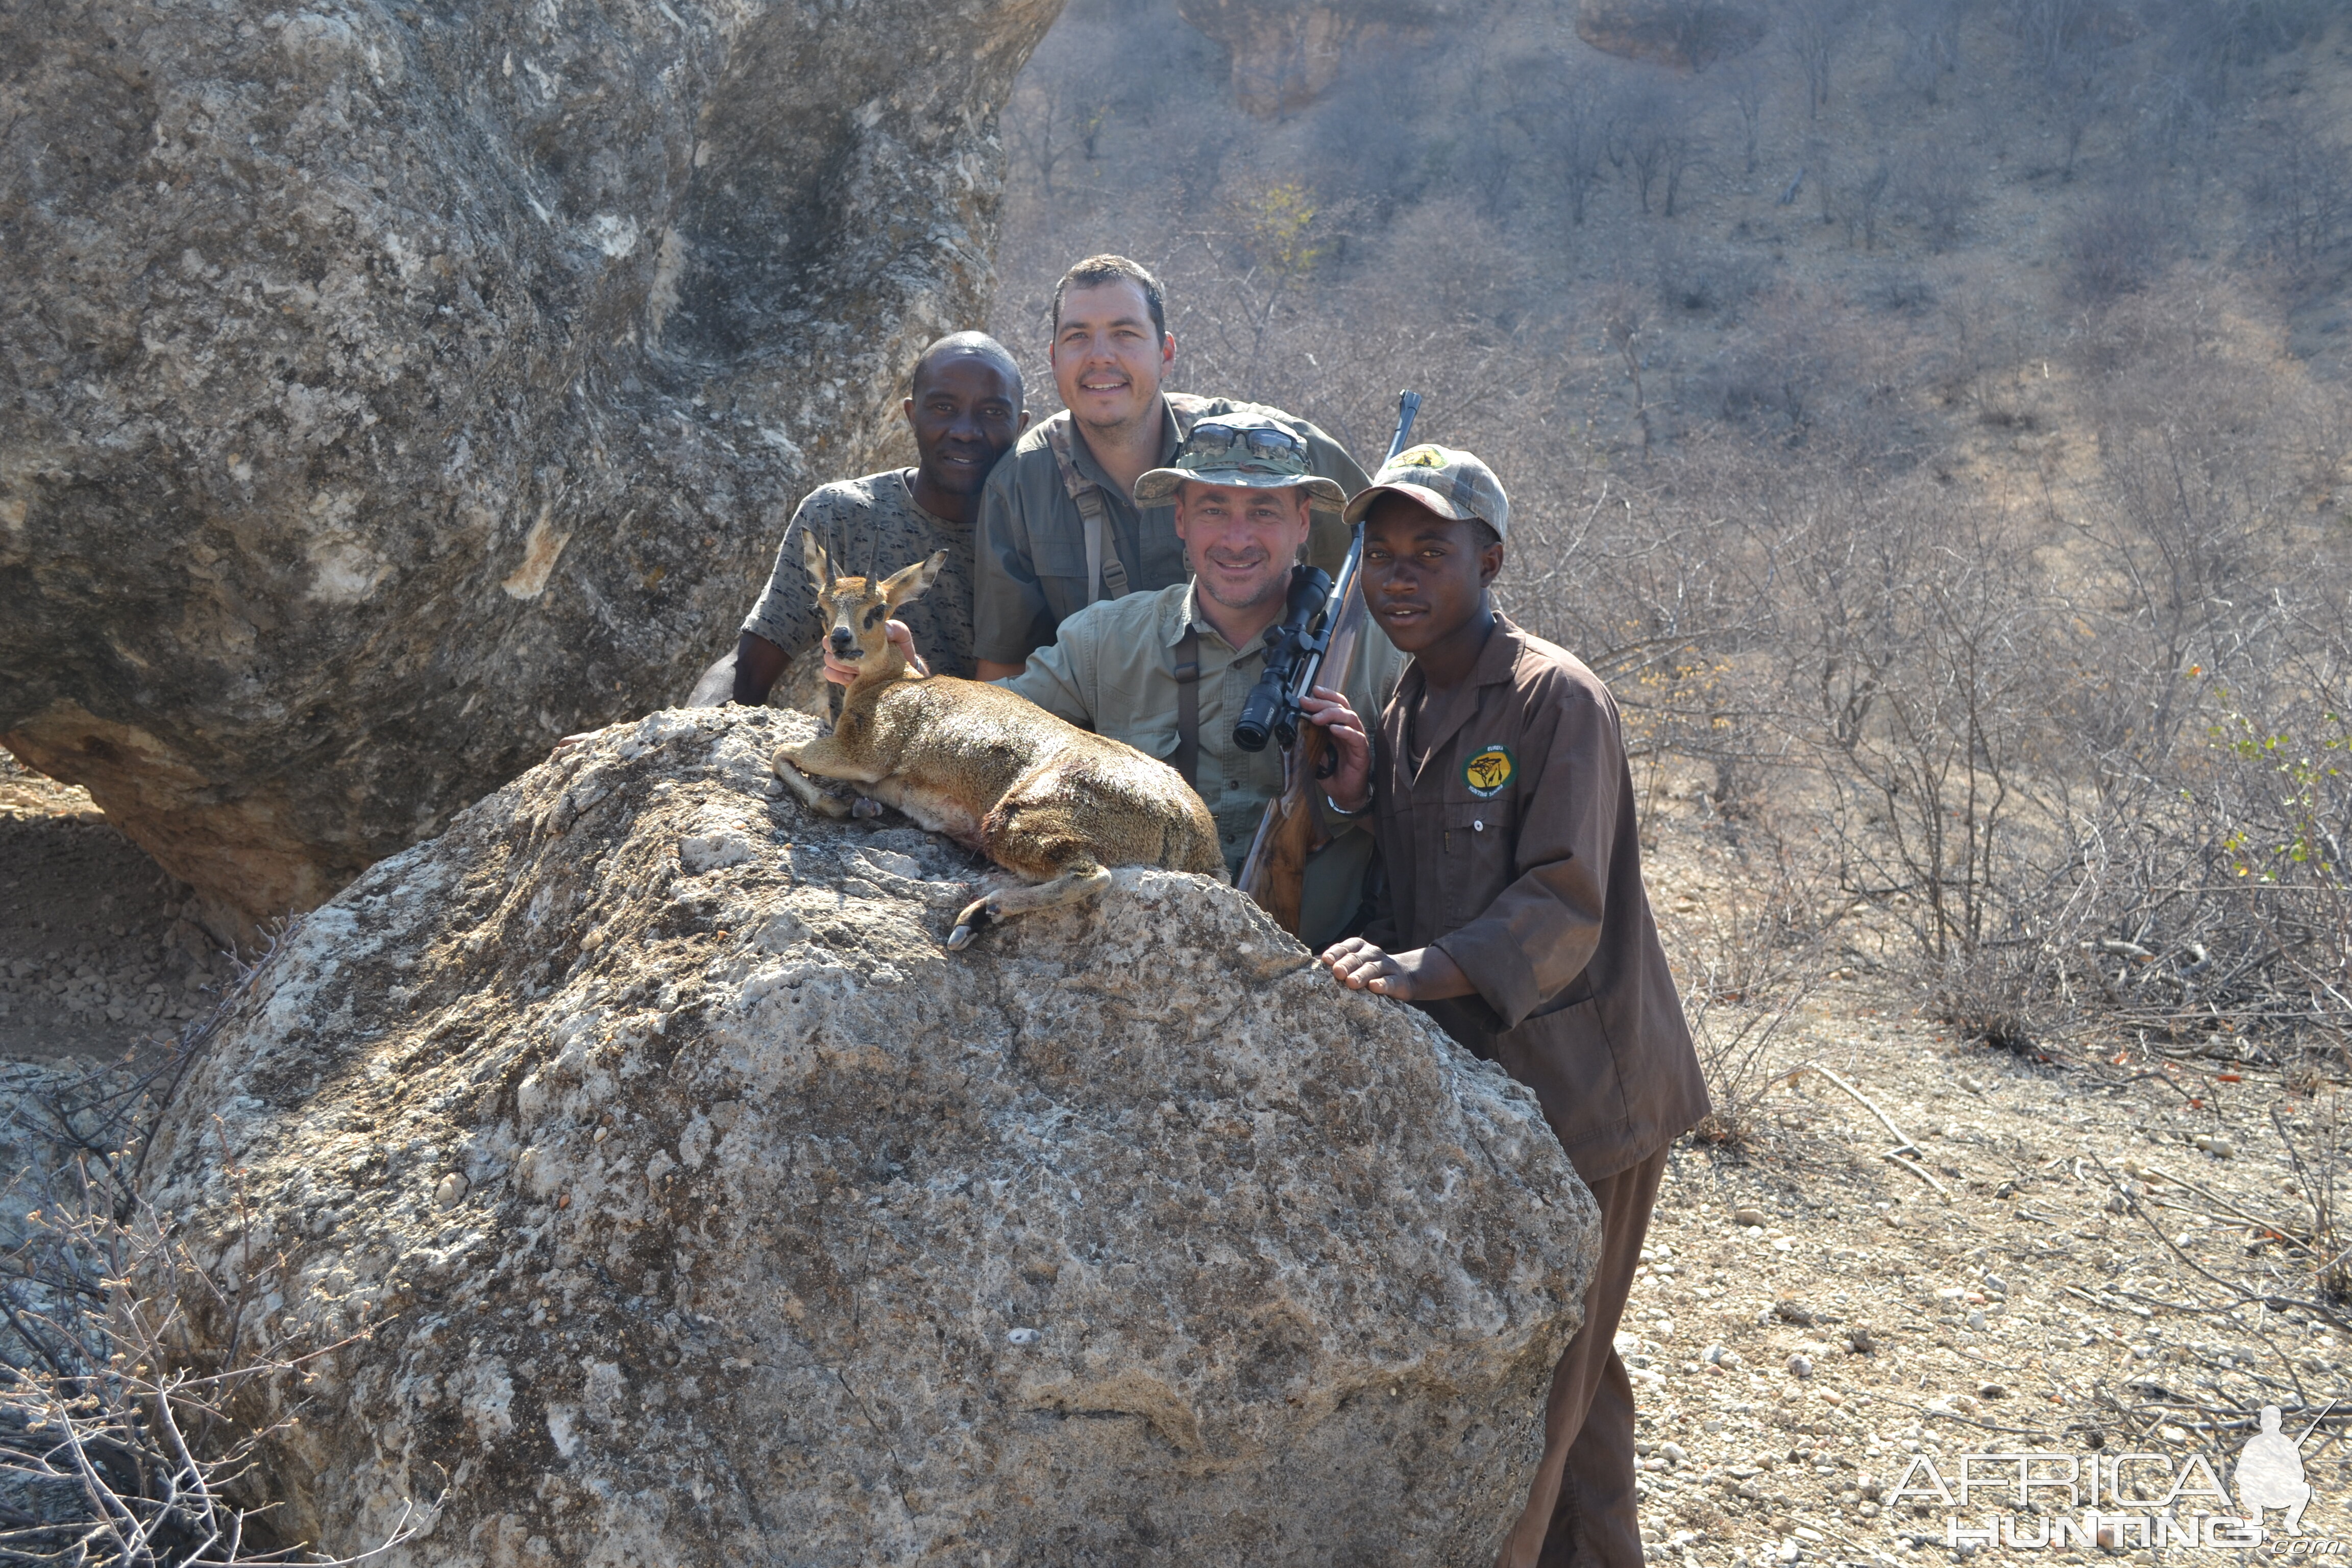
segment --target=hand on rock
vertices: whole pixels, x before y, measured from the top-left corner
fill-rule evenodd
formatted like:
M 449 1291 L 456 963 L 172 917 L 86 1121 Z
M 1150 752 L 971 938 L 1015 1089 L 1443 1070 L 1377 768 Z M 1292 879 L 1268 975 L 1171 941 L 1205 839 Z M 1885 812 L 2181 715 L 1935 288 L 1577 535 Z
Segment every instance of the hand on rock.
M 1402 1001 L 1427 1001 L 1471 994 L 1475 988 L 1443 948 L 1434 945 L 1393 954 L 1360 938 L 1349 938 L 1326 950 L 1319 957 L 1338 981 L 1352 989 L 1367 990 Z

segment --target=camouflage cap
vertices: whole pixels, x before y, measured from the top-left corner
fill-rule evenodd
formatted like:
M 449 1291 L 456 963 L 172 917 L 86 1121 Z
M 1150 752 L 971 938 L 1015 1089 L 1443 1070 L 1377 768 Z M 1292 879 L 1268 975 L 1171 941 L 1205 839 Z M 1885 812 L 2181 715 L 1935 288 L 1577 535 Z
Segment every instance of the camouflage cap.
M 1349 525 L 1361 520 L 1382 493 L 1398 493 L 1441 515 L 1459 521 L 1482 521 L 1493 528 L 1498 539 L 1507 535 L 1509 503 L 1498 479 L 1484 462 L 1468 452 L 1424 443 L 1409 448 L 1383 465 L 1370 485 L 1348 504 L 1343 517 Z
M 1213 485 L 1255 488 L 1307 488 L 1314 509 L 1336 514 L 1347 504 L 1347 494 L 1336 481 L 1310 472 L 1307 442 L 1296 429 L 1260 415 L 1235 413 L 1202 418 L 1181 446 L 1170 467 L 1150 469 L 1139 478 L 1133 494 L 1137 506 L 1146 508 L 1170 503 L 1185 479 Z

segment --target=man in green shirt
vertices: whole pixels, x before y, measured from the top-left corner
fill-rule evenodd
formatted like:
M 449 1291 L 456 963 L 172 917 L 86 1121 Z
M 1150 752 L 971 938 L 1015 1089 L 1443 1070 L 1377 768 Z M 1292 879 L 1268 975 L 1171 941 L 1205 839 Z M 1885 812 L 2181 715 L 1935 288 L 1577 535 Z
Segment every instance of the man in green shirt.
M 982 679 L 1015 675 L 1033 650 L 1050 643 L 1064 618 L 1092 603 L 1181 584 L 1188 570 L 1167 499 L 1139 505 L 1129 498 L 1145 470 L 1167 466 L 1195 423 L 1242 414 L 1280 425 L 1302 439 L 1308 473 L 1333 482 L 1339 502 L 1316 501 L 1307 554 L 1313 563 L 1335 573 L 1348 544 L 1338 507 L 1369 480 L 1347 452 L 1315 426 L 1276 409 L 1226 398 L 1165 393 L 1161 384 L 1175 354 L 1160 284 L 1147 269 L 1127 258 L 1105 255 L 1080 261 L 1056 285 L 1050 355 L 1057 390 L 1066 409 L 1030 430 L 992 473 L 982 497 L 973 616 L 974 653 Z
M 1053 642 L 1032 654 L 1020 672 L 998 682 L 1067 721 L 1130 744 L 1177 767 L 1200 794 L 1214 818 L 1229 872 L 1238 875 L 1267 802 L 1283 788 L 1283 753 L 1274 746 L 1253 753 L 1234 743 L 1234 727 L 1265 666 L 1265 630 L 1281 619 L 1296 557 L 1307 539 L 1313 511 L 1340 496 L 1337 483 L 1308 470 L 1307 444 L 1285 420 L 1239 414 L 1202 419 L 1169 466 L 1139 475 L 1136 497 L 1145 505 L 1169 505 L 1191 576 L 1166 587 L 1084 607 L 1059 624 Z M 1352 828 L 1368 798 L 1370 752 L 1360 714 L 1380 711 L 1395 688 L 1403 660 L 1385 637 L 1366 635 L 1336 688 L 1327 685 L 1303 706 L 1329 734 L 1339 758 L 1334 775 L 1318 786 L 1318 805 L 1328 842 L 1307 861 L 1302 893 L 1299 938 L 1317 952 L 1356 925 L 1371 837 Z M 856 670 L 829 663 L 827 676 L 845 683 Z

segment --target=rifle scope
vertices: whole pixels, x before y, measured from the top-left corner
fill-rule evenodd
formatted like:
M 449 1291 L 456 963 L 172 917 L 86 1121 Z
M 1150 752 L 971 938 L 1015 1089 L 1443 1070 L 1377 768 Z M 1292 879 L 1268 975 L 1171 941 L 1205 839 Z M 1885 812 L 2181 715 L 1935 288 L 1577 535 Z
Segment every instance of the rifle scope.
M 1324 606 L 1331 593 L 1331 578 L 1318 568 L 1302 564 L 1293 568 L 1282 622 L 1265 630 L 1266 651 L 1263 673 L 1247 697 L 1234 732 L 1234 743 L 1246 752 L 1261 752 L 1272 738 L 1286 750 L 1297 742 L 1302 710 L 1291 685 L 1293 674 L 1307 656 L 1319 648 L 1328 627 L 1310 628 L 1310 622 Z

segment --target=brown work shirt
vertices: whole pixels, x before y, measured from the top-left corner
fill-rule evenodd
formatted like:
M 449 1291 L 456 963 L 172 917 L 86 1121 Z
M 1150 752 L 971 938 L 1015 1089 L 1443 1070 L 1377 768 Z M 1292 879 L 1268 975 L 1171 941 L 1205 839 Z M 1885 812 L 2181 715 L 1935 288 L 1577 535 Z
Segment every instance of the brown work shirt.
M 1595 1182 L 1633 1166 L 1708 1112 L 1706 1090 L 1642 881 L 1633 793 L 1617 708 L 1603 683 L 1576 658 L 1496 616 L 1495 627 L 1464 686 L 1433 700 L 1418 666 L 1408 666 L 1375 733 L 1373 826 L 1383 872 L 1367 939 L 1393 952 L 1438 945 L 1476 986 L 1477 995 L 1423 1005 L 1455 1040 L 1533 1089 L 1580 1175 Z
M 1069 421 L 1066 412 L 1031 427 L 993 469 L 983 492 L 972 613 L 972 647 L 977 658 L 1016 665 L 1053 641 L 1061 620 L 1090 604 L 1085 522 L 1048 442 L 1048 426 Z M 1082 437 L 1074 433 L 1071 455 L 1081 478 L 1097 486 L 1105 503 L 1109 544 L 1126 573 L 1130 594 L 1152 591 L 1185 582 L 1190 574 L 1181 543 L 1174 532 L 1172 502 L 1144 510 L 1101 469 Z M 1227 398 L 1205 398 L 1192 405 L 1199 420 L 1234 414 L 1259 415 L 1284 423 L 1307 441 L 1309 471 L 1335 481 L 1350 497 L 1366 486 L 1369 478 L 1343 447 L 1312 424 L 1277 409 Z M 1350 536 L 1336 513 L 1317 510 L 1306 558 L 1327 572 L 1337 573 Z M 1159 467 L 1171 463 L 1181 442 L 1175 413 L 1161 397 L 1162 435 Z

